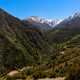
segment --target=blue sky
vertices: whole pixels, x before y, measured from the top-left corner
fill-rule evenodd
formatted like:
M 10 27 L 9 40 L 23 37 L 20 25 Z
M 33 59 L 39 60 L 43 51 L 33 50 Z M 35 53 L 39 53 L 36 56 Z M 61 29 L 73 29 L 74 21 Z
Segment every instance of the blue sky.
M 73 14 L 74 12 L 79 11 L 80 11 L 80 0 L 0 0 L 0 7 L 4 9 L 13 15 L 21 19 L 28 18 L 26 17 L 33 16 L 38 16 L 48 18 L 55 19 L 59 19 L 57 18 L 62 19 L 68 16 Z

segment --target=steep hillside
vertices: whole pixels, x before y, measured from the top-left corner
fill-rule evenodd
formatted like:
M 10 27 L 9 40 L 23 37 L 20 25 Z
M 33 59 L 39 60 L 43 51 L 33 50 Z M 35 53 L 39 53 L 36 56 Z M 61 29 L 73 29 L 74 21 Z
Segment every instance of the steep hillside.
M 4 72 L 6 70 L 10 69 L 19 68 L 25 65 L 29 65 L 36 64 L 44 63 L 47 58 L 47 57 L 49 50 L 48 45 L 44 38 L 44 35 L 38 30 L 34 28 L 33 30 L 30 26 L 31 26 L 27 21 L 27 24 L 24 23 L 20 20 L 12 16 L 1 9 L 0 10 L 0 72 Z M 46 52 L 45 50 L 46 48 Z M 43 63 L 42 61 L 43 59 Z

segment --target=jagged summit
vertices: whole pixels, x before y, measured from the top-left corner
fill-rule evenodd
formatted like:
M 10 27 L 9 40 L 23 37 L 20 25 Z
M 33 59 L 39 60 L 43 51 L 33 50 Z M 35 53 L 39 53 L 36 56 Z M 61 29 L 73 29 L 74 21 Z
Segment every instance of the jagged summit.
M 37 16 L 31 16 L 27 19 L 30 20 L 32 20 L 38 22 L 40 22 L 41 18 Z
M 72 16 L 75 17 L 80 17 L 80 12 L 78 11 L 79 12 L 74 12 L 76 13 Z
M 45 24 L 47 24 L 52 27 L 53 27 L 61 22 L 62 20 L 57 19 L 55 20 L 43 18 L 36 16 L 32 16 L 30 17 L 26 20 L 33 22 Z
M 78 12 L 80 11 L 76 12 L 70 16 L 69 16 L 63 20 L 61 21 L 61 25 L 62 24 L 66 23 L 71 24 L 72 21 L 73 23 L 73 21 L 77 23 L 80 22 L 80 12 Z
M 72 15 L 68 17 L 71 19 L 78 17 L 79 19 L 80 15 L 80 12 L 78 12 L 80 11 L 76 12 Z

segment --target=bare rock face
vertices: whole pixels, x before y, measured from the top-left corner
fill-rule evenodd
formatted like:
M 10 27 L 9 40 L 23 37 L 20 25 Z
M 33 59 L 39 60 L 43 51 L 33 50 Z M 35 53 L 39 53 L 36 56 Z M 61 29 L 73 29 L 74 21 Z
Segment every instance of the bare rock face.
M 10 72 L 7 74 L 8 79 L 25 79 L 26 77 L 23 73 L 17 70 L 14 70 Z

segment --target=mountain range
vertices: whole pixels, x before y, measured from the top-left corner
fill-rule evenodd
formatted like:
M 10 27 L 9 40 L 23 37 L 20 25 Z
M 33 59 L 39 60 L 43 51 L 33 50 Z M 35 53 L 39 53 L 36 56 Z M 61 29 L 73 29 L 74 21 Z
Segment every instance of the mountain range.
M 53 27 L 61 22 L 63 20 L 57 20 L 59 19 L 54 20 L 50 19 L 42 18 L 36 16 L 32 16 L 27 19 L 27 20 L 38 23 L 47 24 L 52 27 Z
M 16 69 L 22 69 L 22 68 L 30 66 L 30 71 L 26 72 L 28 71 L 25 69 L 26 73 L 26 75 L 35 78 L 52 77 L 65 76 L 70 78 L 68 79 L 72 80 L 73 80 L 73 79 L 69 79 L 72 78 L 68 76 L 73 75 L 75 74 L 69 72 L 76 70 L 75 71 L 79 69 L 80 70 L 79 66 L 80 64 L 80 13 L 75 13 L 74 15 L 67 18 L 63 20 L 50 20 L 33 16 L 27 19 L 21 20 L 13 16 L 2 9 L 0 9 L 0 74 L 8 73 L 8 72 L 13 70 Z M 77 79 L 74 77 L 74 80 L 79 80 L 80 79 Z M 77 69 L 74 69 L 75 66 L 77 66 Z M 75 76 L 77 73 L 76 71 Z M 77 76 L 79 76 L 78 74 Z
M 55 20 L 48 19 L 44 18 L 41 18 L 36 16 L 32 16 L 22 21 L 26 22 L 26 21 L 33 25 L 33 27 L 35 27 L 40 30 L 45 31 L 52 29 L 54 27 L 62 21 L 57 19 Z

